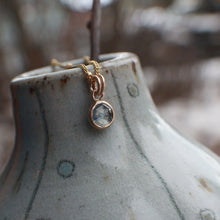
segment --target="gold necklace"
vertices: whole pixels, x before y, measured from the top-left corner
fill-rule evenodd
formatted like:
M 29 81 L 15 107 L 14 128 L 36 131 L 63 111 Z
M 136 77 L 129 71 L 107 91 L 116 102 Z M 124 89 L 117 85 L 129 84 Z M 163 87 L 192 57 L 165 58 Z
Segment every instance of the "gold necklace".
M 91 60 L 87 57 L 85 57 L 85 63 L 93 65 L 93 66 L 95 70 L 95 74 L 92 74 L 87 68 L 85 64 L 73 65 L 70 63 L 66 65 L 61 64 L 60 62 L 55 59 L 52 59 L 51 64 L 53 67 L 58 66 L 62 68 L 68 69 L 77 68 L 81 68 L 85 74 L 88 82 L 94 103 L 92 105 L 89 110 L 89 116 L 92 126 L 98 129 L 103 129 L 107 128 L 111 126 L 115 118 L 115 115 L 113 107 L 107 102 L 103 101 L 105 88 L 105 81 L 104 77 L 101 73 L 100 71 L 100 67 L 97 61 Z

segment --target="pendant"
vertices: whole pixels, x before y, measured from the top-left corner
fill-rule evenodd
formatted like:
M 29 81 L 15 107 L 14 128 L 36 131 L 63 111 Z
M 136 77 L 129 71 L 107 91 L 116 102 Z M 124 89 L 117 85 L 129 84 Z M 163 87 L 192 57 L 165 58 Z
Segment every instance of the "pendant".
M 90 90 L 92 94 L 93 99 L 95 103 L 90 107 L 89 112 L 89 116 L 92 126 L 98 129 L 104 129 L 110 127 L 114 121 L 115 115 L 113 108 L 108 102 L 102 100 L 104 96 L 105 82 L 104 76 L 100 74 L 95 74 L 97 75 L 90 75 L 89 74 L 88 79 L 90 83 Z
M 54 67 L 57 65 L 64 68 L 69 69 L 79 67 L 83 70 L 86 75 L 86 78 L 90 85 L 90 90 L 92 94 L 92 97 L 95 103 L 90 107 L 89 114 L 90 121 L 93 127 L 97 128 L 98 129 L 104 129 L 110 127 L 114 121 L 115 115 L 113 108 L 108 102 L 101 100 L 104 98 L 105 82 L 104 76 L 100 73 L 100 68 L 98 62 L 93 60 L 87 60 L 85 57 L 85 61 L 89 64 L 93 65 L 95 70 L 95 74 L 93 74 L 89 71 L 85 65 L 86 64 L 75 65 L 75 66 L 71 64 L 64 65 L 54 59 L 51 62 L 52 66 Z
M 90 120 L 93 127 L 97 128 L 98 129 L 104 129 L 110 127 L 114 120 L 115 116 L 115 114 L 113 108 L 108 102 L 100 100 L 97 100 L 94 105 L 92 105 L 89 111 Z

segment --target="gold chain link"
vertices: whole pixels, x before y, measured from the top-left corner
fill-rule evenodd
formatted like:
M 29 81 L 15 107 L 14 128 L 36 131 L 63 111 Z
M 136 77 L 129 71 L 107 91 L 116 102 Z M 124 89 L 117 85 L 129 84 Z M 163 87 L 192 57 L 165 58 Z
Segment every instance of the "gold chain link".
M 70 63 L 69 63 L 66 65 L 65 65 L 61 63 L 57 60 L 56 59 L 52 59 L 51 62 L 51 66 L 54 67 L 58 66 L 62 68 L 68 69 L 77 68 L 81 68 L 85 74 L 86 74 L 88 79 L 90 79 L 90 77 L 88 77 L 92 75 L 92 74 L 87 68 L 85 64 L 74 65 Z M 87 55 L 86 57 L 84 57 L 85 62 L 86 64 L 90 64 L 93 65 L 94 69 L 95 69 L 95 73 L 96 75 L 100 75 L 101 73 L 100 74 L 100 69 L 99 65 L 97 61 L 91 60 L 90 59 Z
M 84 57 L 85 62 L 88 66 L 89 64 L 93 65 L 95 71 L 95 75 L 90 72 L 85 64 L 74 65 L 70 63 L 69 63 L 65 65 L 61 63 L 57 60 L 56 59 L 52 59 L 51 62 L 52 67 L 54 67 L 58 66 L 62 68 L 69 69 L 77 68 L 81 68 L 82 70 L 85 74 L 88 81 L 90 85 L 90 90 L 92 93 L 93 99 L 95 100 L 99 100 L 95 97 L 99 97 L 99 99 L 102 99 L 104 97 L 105 81 L 104 77 L 102 76 L 100 72 L 100 68 L 98 62 L 90 59 L 87 55 L 86 57 Z

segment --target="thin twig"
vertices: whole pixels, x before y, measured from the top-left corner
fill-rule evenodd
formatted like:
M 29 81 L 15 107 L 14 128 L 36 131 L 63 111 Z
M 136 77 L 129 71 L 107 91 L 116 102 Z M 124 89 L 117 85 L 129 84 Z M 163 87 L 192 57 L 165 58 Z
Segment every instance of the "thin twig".
M 99 61 L 100 47 L 100 36 L 101 18 L 101 5 L 100 0 L 93 0 L 92 16 L 90 25 L 90 35 L 91 53 L 91 59 L 94 60 Z

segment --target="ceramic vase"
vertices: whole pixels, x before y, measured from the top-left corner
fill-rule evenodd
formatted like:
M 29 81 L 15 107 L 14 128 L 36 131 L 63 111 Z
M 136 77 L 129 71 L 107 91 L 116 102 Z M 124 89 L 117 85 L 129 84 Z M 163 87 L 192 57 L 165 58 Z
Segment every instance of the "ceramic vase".
M 113 106 L 115 113 L 115 120 L 111 127 L 104 130 L 97 130 L 90 125 L 88 118 L 88 111 L 92 103 L 90 91 L 84 75 L 81 69 L 54 69 L 50 66 L 22 74 L 13 79 L 11 83 L 16 129 L 15 147 L 8 163 L 0 178 L 0 220 L 7 220 L 134 220 L 214 220 L 220 219 L 220 159 L 204 147 L 193 141 L 185 138 L 172 128 L 160 117 L 156 108 L 146 87 L 139 61 L 136 55 L 129 53 L 115 53 L 101 56 L 100 68 L 106 81 L 105 100 Z M 73 64 L 83 63 L 83 60 L 72 60 Z M 93 66 L 88 66 L 89 71 L 94 72 Z

